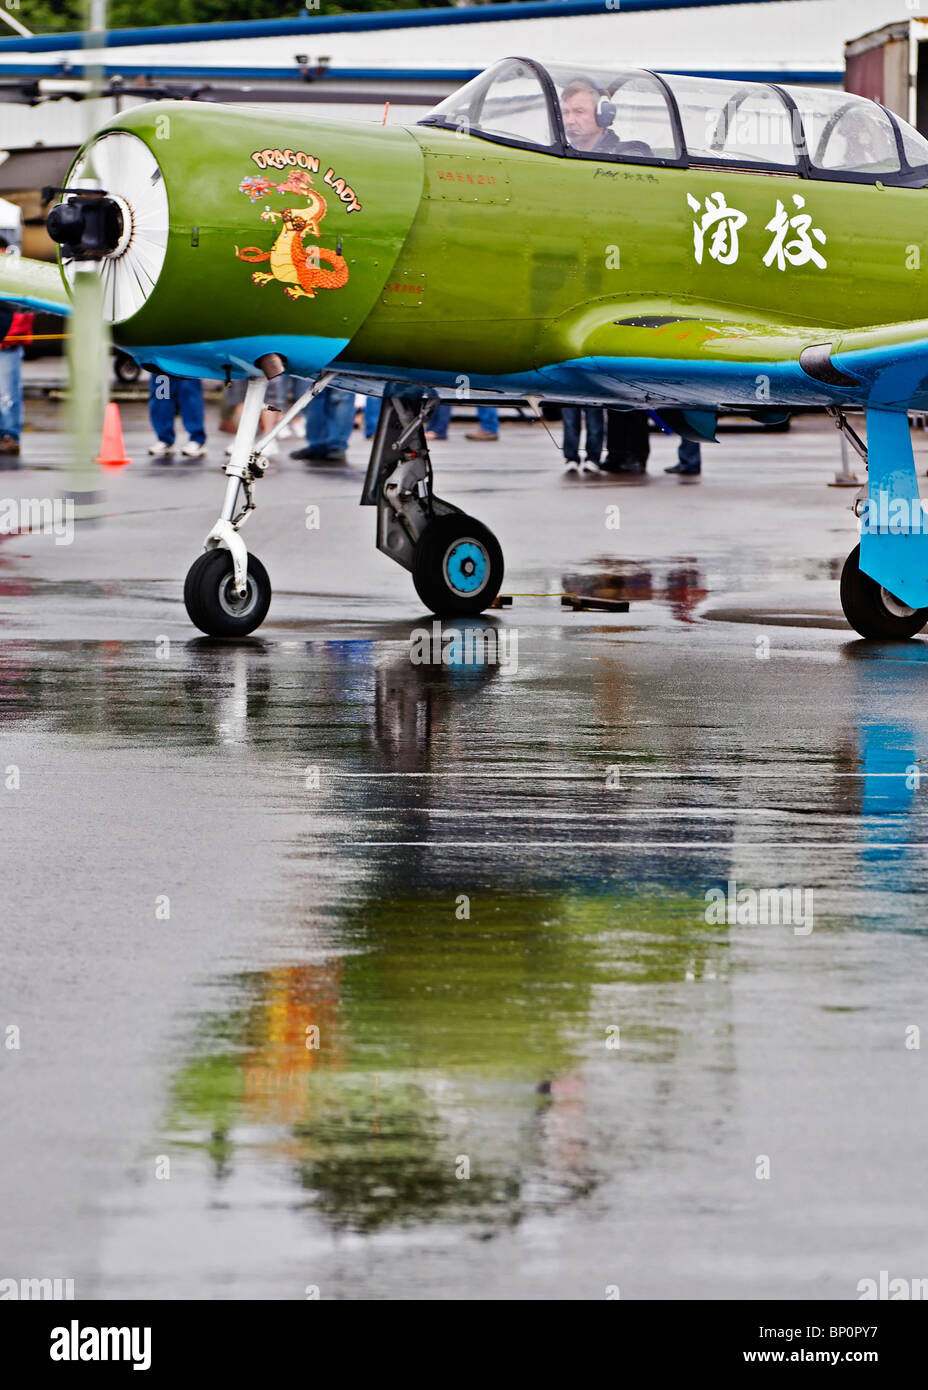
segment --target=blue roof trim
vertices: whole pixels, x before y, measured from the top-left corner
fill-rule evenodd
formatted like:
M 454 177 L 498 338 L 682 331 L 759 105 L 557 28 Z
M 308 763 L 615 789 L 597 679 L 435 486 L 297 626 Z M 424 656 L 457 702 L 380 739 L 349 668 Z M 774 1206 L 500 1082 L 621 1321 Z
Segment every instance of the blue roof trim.
M 235 79 L 253 81 L 292 81 L 296 85 L 305 85 L 295 64 L 290 67 L 256 67 L 111 64 L 103 68 L 105 76 L 142 76 L 194 79 Z M 325 81 L 348 81 L 467 82 L 484 69 L 331 68 L 325 71 Z M 845 75 L 841 70 L 763 70 L 695 69 L 677 70 L 663 68 L 666 75 L 688 75 L 722 80 L 840 85 Z M 0 78 L 12 76 L 82 76 L 82 64 L 10 64 L 0 60 Z
M 318 34 L 429 27 L 510 20 L 628 13 L 634 11 L 658 11 L 726 5 L 755 4 L 758 0 L 620 0 L 620 8 L 604 10 L 603 0 L 518 0 L 518 2 L 422 10 L 379 11 L 324 17 L 305 16 L 292 19 L 225 22 L 111 30 L 105 34 L 106 47 L 131 47 L 147 44 L 171 44 L 268 37 L 300 36 L 306 38 Z M 27 39 L 17 36 L 0 39 L 0 52 L 46 52 L 80 48 L 86 43 L 84 33 L 44 34 Z M 778 3 L 778 0 L 760 0 L 761 3 Z

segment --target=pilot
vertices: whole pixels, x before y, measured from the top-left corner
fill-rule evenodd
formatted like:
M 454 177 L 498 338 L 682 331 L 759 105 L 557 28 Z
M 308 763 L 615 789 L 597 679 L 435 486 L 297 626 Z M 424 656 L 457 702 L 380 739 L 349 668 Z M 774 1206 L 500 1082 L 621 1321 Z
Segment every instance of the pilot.
M 837 122 L 837 133 L 844 137 L 845 147 L 844 157 L 838 166 L 849 170 L 864 170 L 869 166 L 880 163 L 889 152 L 882 154 L 876 149 L 875 131 L 868 112 L 851 110 Z M 830 149 L 829 153 L 833 156 L 834 152 Z
M 647 157 L 654 153 L 644 141 L 622 141 L 610 127 L 616 113 L 605 93 L 590 80 L 579 78 L 566 85 L 561 95 L 561 107 L 566 136 L 571 145 L 580 150 L 599 154 Z

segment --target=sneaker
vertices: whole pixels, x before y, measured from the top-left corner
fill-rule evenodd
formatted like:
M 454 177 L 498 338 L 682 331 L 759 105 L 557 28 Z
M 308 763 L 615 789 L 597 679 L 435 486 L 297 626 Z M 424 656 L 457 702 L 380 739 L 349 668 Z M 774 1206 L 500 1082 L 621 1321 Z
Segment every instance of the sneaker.
M 200 458 L 205 456 L 207 452 L 207 447 L 206 442 L 196 442 L 191 439 L 183 446 L 181 453 L 184 457 L 191 458 Z
M 579 460 L 571 459 L 565 459 L 565 475 L 575 476 L 580 474 L 580 465 Z
M 446 433 L 442 434 L 432 430 L 427 430 L 425 436 L 427 440 L 442 441 L 447 441 L 448 437 Z
M 8 434 L 0 436 L 0 454 L 7 455 L 18 455 L 20 452 L 19 440 Z
M 481 428 L 466 433 L 464 437 L 470 440 L 483 442 L 496 441 L 499 435 L 486 431 Z
M 697 476 L 702 472 L 700 468 L 682 464 L 679 462 L 675 465 L 665 468 L 665 473 L 681 476 Z
M 169 444 L 159 440 L 154 445 L 150 446 L 148 451 L 151 456 L 157 458 L 165 457 L 174 454 L 174 443 Z
M 347 463 L 347 450 L 335 448 L 327 451 L 325 455 L 325 461 L 330 463 L 343 464 Z
M 277 439 L 276 438 L 259 451 L 266 459 L 274 459 L 279 457 L 280 451 L 279 445 Z
M 604 472 L 598 461 L 585 459 L 580 466 L 580 473 L 587 476 L 603 476 Z

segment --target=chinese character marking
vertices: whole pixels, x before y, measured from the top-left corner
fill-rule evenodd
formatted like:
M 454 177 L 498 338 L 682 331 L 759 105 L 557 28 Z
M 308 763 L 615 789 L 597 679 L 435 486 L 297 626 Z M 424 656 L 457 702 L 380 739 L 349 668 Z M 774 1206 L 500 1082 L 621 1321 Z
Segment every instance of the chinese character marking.
M 809 214 L 801 212 L 789 218 L 782 202 L 778 198 L 774 216 L 765 228 L 775 234 L 773 240 L 763 259 L 764 265 L 769 266 L 776 260 L 777 268 L 783 271 L 788 260 L 791 265 L 803 265 L 810 261 L 823 270 L 827 266 L 826 260 L 816 249 L 810 237 L 814 237 L 820 244 L 826 243 L 826 234 L 819 229 L 811 226 L 812 219 Z M 804 196 L 795 194 L 792 199 L 796 207 L 801 210 L 805 204 Z M 789 241 L 784 240 L 790 228 L 797 234 Z
M 712 237 L 708 248 L 710 256 L 721 264 L 729 265 L 737 261 L 739 253 L 738 233 L 747 221 L 747 215 L 736 209 L 727 207 L 724 194 L 719 190 L 705 198 L 705 210 L 700 221 L 693 221 L 695 261 L 702 264 L 706 234 L 712 228 Z M 702 205 L 692 195 L 687 194 L 688 204 L 694 213 L 699 213 Z

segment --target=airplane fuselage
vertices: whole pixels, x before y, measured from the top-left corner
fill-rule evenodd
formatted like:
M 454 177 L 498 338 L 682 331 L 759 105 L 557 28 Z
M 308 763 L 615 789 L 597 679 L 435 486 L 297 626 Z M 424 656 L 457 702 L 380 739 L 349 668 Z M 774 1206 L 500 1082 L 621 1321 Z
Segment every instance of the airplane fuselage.
M 847 330 L 928 317 L 928 190 L 809 179 L 782 173 L 573 160 L 427 126 L 385 127 L 159 101 L 125 113 L 108 126 L 143 139 L 160 164 L 170 211 L 168 245 L 155 292 L 135 315 L 113 327 L 116 342 L 143 362 L 187 374 L 246 374 L 263 351 L 279 351 L 295 374 L 310 375 L 331 364 L 356 377 L 390 375 L 452 388 L 465 376 L 471 389 L 632 403 L 645 399 L 715 404 L 721 399 L 832 403 L 837 392 L 801 373 L 771 327 L 819 341 Z M 280 216 L 320 204 L 325 207 L 312 228 L 289 238 L 322 271 L 342 256 L 349 275 L 339 286 L 296 295 L 296 268 L 243 263 L 239 251 L 280 253 Z M 718 341 L 718 321 L 726 325 L 724 346 L 705 361 L 705 343 Z M 758 398 L 751 366 L 772 379 Z M 309 181 L 290 172 L 298 160 Z

